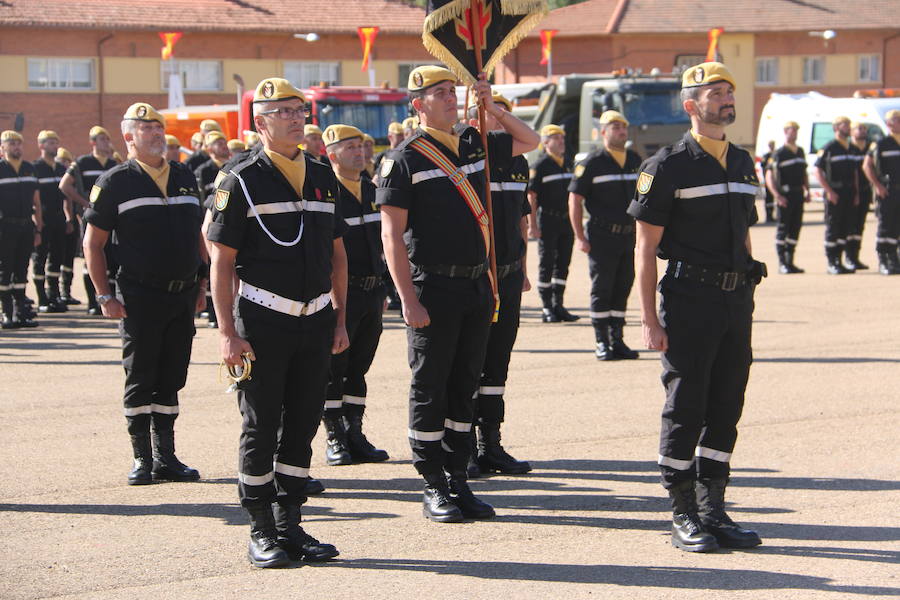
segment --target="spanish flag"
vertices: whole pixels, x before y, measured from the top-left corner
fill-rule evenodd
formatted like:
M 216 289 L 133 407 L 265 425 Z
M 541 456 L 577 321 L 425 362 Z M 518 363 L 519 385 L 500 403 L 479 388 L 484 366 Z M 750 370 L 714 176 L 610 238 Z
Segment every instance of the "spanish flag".
M 552 53 L 552 40 L 559 30 L 553 29 L 540 30 L 541 48 L 541 58 L 540 65 L 546 65 L 549 63 Z
M 707 62 L 718 61 L 718 46 L 719 38 L 724 31 L 724 28 L 714 28 L 709 30 L 708 35 L 709 44 L 706 59 Z
M 376 37 L 379 31 L 379 27 L 358 27 L 357 31 L 362 45 L 363 55 L 361 70 L 366 71 L 369 66 L 369 61 L 372 48 Z
M 173 53 L 175 44 L 177 43 L 182 36 L 182 32 L 167 32 L 158 34 L 164 44 L 163 48 L 161 50 L 161 54 L 162 60 L 169 60 Z

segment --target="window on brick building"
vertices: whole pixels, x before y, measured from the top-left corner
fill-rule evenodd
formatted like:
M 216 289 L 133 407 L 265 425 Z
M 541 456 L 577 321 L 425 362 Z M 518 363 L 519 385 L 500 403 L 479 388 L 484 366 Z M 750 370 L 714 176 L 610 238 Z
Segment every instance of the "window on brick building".
M 778 58 L 772 57 L 767 58 L 758 58 L 756 61 L 756 83 L 760 85 L 776 85 L 778 82 Z
M 161 77 L 163 90 L 168 90 L 170 76 L 173 72 L 180 75 L 182 82 L 183 91 L 203 92 L 201 91 L 214 92 L 223 91 L 222 65 L 221 61 L 211 60 L 177 60 L 161 61 Z
M 340 85 L 341 80 L 340 65 L 338 62 L 317 62 L 295 61 L 288 61 L 284 63 L 284 78 L 288 80 L 294 85 L 300 88 L 307 88 L 313 86 L 317 86 L 324 82 L 329 85 Z
M 95 75 L 94 60 L 89 58 L 28 58 L 27 63 L 29 89 L 60 90 L 93 90 L 95 86 Z
M 881 80 L 880 75 L 880 55 L 863 55 L 858 57 L 858 81 L 863 82 L 878 82 Z
M 824 57 L 805 57 L 803 60 L 803 83 L 823 83 L 825 78 L 825 62 Z
M 433 64 L 435 63 L 419 62 L 410 62 L 406 63 L 398 63 L 398 87 L 402 88 L 406 88 L 409 78 L 410 73 L 416 68 L 420 66 Z

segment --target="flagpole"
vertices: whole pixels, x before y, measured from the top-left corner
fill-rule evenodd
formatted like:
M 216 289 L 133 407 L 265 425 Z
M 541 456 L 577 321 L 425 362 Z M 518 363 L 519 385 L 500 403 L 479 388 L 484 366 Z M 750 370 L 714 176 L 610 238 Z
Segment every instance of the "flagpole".
M 495 307 L 492 322 L 496 322 L 499 315 L 499 297 L 496 260 L 493 209 L 490 176 L 490 168 L 486 119 L 486 110 L 483 102 L 478 102 L 479 126 L 485 154 L 484 162 L 485 186 L 485 206 L 489 221 L 489 263 L 491 284 L 495 302 Z M 470 26 L 475 54 L 476 69 L 480 75 L 483 70 L 483 56 L 482 58 L 480 11 L 476 13 L 476 4 L 482 0 L 470 0 L 470 13 L 471 21 Z

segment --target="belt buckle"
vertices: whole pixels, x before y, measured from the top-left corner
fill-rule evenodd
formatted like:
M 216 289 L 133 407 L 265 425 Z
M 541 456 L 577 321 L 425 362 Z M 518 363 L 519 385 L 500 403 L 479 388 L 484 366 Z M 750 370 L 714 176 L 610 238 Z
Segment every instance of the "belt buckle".
M 310 304 L 310 303 L 306 302 L 308 303 L 302 303 L 302 307 L 300 311 L 298 316 L 307 316 Z
M 376 281 L 376 276 L 368 276 L 364 278 L 364 291 L 371 291 L 375 287 Z
M 622 226 L 619 224 L 612 224 L 611 229 L 612 233 L 617 234 L 622 232 Z
M 459 186 L 466 179 L 466 175 L 461 169 L 457 169 L 454 173 L 452 173 L 449 177 L 451 181 L 454 185 Z
M 736 289 L 738 281 L 738 272 L 723 272 L 723 278 L 721 288 L 724 291 L 733 291 Z
M 182 291 L 184 284 L 184 282 L 180 280 L 173 280 L 168 283 L 167 288 L 168 293 L 178 293 Z
M 451 278 L 455 277 L 456 273 L 456 265 L 451 265 L 450 268 L 449 273 L 449 277 Z

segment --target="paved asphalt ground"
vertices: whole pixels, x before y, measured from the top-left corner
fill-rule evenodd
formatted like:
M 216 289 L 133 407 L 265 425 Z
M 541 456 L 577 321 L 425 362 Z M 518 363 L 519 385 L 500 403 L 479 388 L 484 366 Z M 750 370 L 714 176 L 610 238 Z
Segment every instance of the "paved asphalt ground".
M 499 517 L 490 522 L 435 525 L 421 515 L 421 482 L 410 465 L 406 433 L 408 371 L 404 328 L 396 313 L 387 315 L 384 337 L 369 378 L 370 402 L 365 431 L 393 457 L 387 464 L 326 467 L 322 434 L 314 443 L 313 472 L 329 489 L 304 506 L 304 525 L 314 536 L 339 546 L 341 559 L 324 565 L 275 570 L 252 569 L 246 561 L 247 518 L 236 502 L 236 452 L 240 420 L 235 401 L 218 378 L 218 333 L 199 328 L 177 428 L 178 456 L 202 472 L 200 483 L 129 487 L 124 483 L 131 455 L 121 407 L 122 373 L 116 324 L 76 312 L 43 317 L 41 329 L 1 333 L 0 452 L 0 598 L 397 598 L 839 598 L 900 595 L 900 454 L 898 450 L 900 366 L 900 279 L 869 272 L 843 277 L 826 276 L 820 206 L 810 208 L 797 259 L 807 275 L 772 275 L 758 288 L 753 366 L 729 492 L 733 517 L 760 532 L 765 544 L 754 550 L 695 555 L 670 546 L 668 505 L 655 466 L 662 392 L 658 354 L 644 350 L 639 361 L 599 363 L 593 358 L 585 255 L 575 252 L 567 303 L 584 318 L 575 324 L 540 324 L 537 293 L 525 294 L 522 327 L 512 361 L 504 442 L 513 455 L 531 461 L 535 471 L 526 476 L 496 476 L 472 482 L 476 492 L 495 506 Z M 753 228 L 755 252 L 774 273 L 773 226 Z M 626 340 L 641 348 L 636 293 L 631 299 Z M 864 258 L 873 268 L 874 221 L 866 229 Z M 532 275 L 535 271 L 536 243 L 529 248 Z

